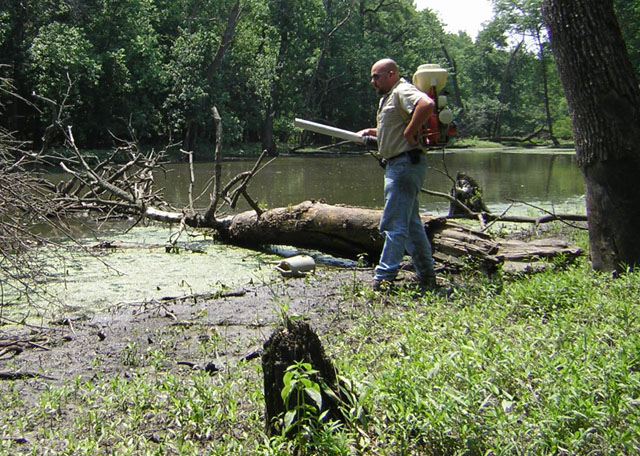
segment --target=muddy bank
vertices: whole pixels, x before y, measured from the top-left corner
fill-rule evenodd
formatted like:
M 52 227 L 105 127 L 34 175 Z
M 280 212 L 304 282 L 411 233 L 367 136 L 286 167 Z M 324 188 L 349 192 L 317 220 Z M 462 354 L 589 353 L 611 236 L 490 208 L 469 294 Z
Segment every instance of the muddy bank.
M 55 321 L 43 322 L 42 326 L 24 327 L 0 330 L 0 372 L 7 379 L 23 381 L 22 389 L 25 394 L 42 389 L 48 384 L 59 384 L 78 378 L 86 380 L 98 375 L 110 375 L 127 372 L 133 368 L 144 367 L 142 356 L 156 349 L 169 352 L 171 361 L 163 363 L 162 370 L 203 369 L 214 373 L 229 368 L 241 360 L 257 358 L 264 342 L 279 325 L 283 315 L 300 316 L 308 320 L 319 335 L 325 334 L 326 330 L 349 324 L 349 303 L 343 291 L 370 283 L 372 275 L 371 269 L 359 269 L 319 267 L 315 273 L 303 278 L 280 278 L 268 283 L 253 283 L 211 294 L 203 294 L 180 298 L 121 304 L 93 316 L 71 314 Z M 217 346 L 215 357 L 206 357 L 199 348 L 203 342 Z

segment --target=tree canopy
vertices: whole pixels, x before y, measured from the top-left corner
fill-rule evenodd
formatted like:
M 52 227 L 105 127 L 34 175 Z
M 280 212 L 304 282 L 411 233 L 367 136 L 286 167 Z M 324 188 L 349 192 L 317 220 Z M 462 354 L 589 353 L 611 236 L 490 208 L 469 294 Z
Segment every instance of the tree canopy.
M 418 12 L 411 0 L 174 0 L 88 0 L 82 3 L 65 0 L 3 0 L 0 15 L 0 76 L 14 82 L 18 94 L 32 105 L 13 99 L 4 100 L 5 109 L 0 125 L 23 139 L 38 140 L 47 126 L 56 120 L 73 125 L 77 143 L 86 148 L 110 146 L 112 135 L 121 136 L 134 132 L 139 141 L 152 144 L 170 139 L 182 141 L 189 150 L 216 140 L 210 112 L 214 106 L 221 112 L 226 142 L 261 142 L 271 146 L 299 140 L 292 123 L 296 115 L 354 131 L 372 123 L 377 98 L 367 78 L 371 63 L 382 57 L 394 57 L 407 79 L 422 63 L 436 63 L 449 70 L 448 101 L 458 121 L 460 135 L 499 139 L 541 131 L 554 138 L 571 139 L 567 107 L 539 11 L 541 0 L 493 0 L 495 16 L 474 39 L 465 33 L 447 34 L 434 11 L 427 9 Z M 617 0 L 618 17 L 636 73 L 640 70 L 639 8 Z

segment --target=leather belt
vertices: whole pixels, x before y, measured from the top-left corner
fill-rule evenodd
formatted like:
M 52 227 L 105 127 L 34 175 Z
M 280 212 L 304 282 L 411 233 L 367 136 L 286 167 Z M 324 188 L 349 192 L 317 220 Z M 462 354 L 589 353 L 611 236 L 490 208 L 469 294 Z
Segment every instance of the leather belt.
M 387 161 L 391 161 L 397 158 L 404 156 L 408 156 L 413 164 L 418 164 L 420 160 L 420 156 L 424 153 L 421 149 L 411 149 L 413 150 L 404 151 L 397 155 L 387 159 Z

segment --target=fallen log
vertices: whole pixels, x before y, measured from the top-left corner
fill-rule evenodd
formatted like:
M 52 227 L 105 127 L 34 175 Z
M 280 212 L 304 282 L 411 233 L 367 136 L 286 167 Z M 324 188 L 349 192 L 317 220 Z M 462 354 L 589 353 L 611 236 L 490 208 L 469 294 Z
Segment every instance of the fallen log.
M 271 209 L 258 216 L 254 211 L 243 212 L 228 219 L 216 228 L 224 241 L 232 244 L 250 247 L 256 247 L 268 245 L 290 245 L 302 248 L 314 249 L 343 257 L 357 259 L 361 254 L 379 256 L 384 242 L 378 230 L 381 211 L 372 209 L 337 205 L 330 205 L 315 201 L 306 201 L 294 206 Z
M 364 255 L 377 262 L 383 246 L 383 239 L 378 230 L 382 210 L 347 206 L 331 205 L 315 201 L 305 201 L 298 205 L 266 211 L 259 216 L 254 211 L 247 211 L 221 221 L 216 228 L 224 242 L 256 249 L 268 245 L 290 245 L 300 248 L 313 249 L 345 258 L 357 259 Z M 459 269 L 468 259 L 490 272 L 505 262 L 536 262 L 561 255 L 570 260 L 582 254 L 582 250 L 561 240 L 549 240 L 530 242 L 505 240 L 451 221 L 444 217 L 423 216 L 426 230 L 434 248 L 434 258 L 449 269 Z

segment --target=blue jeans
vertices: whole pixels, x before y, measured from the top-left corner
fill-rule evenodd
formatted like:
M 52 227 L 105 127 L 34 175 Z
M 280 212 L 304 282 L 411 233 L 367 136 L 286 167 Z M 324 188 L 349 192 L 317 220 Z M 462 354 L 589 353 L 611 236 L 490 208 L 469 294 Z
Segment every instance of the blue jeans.
M 426 155 L 420 155 L 420 162 L 416 164 L 411 163 L 409 158 L 406 154 L 389 161 L 386 165 L 384 187 L 385 204 L 380 224 L 380 231 L 384 239 L 384 246 L 379 263 L 375 270 L 375 279 L 392 281 L 396 276 L 402 259 L 406 251 L 410 254 L 419 280 L 435 276 L 432 253 L 432 248 L 419 215 L 419 204 L 418 197 L 427 170 Z

